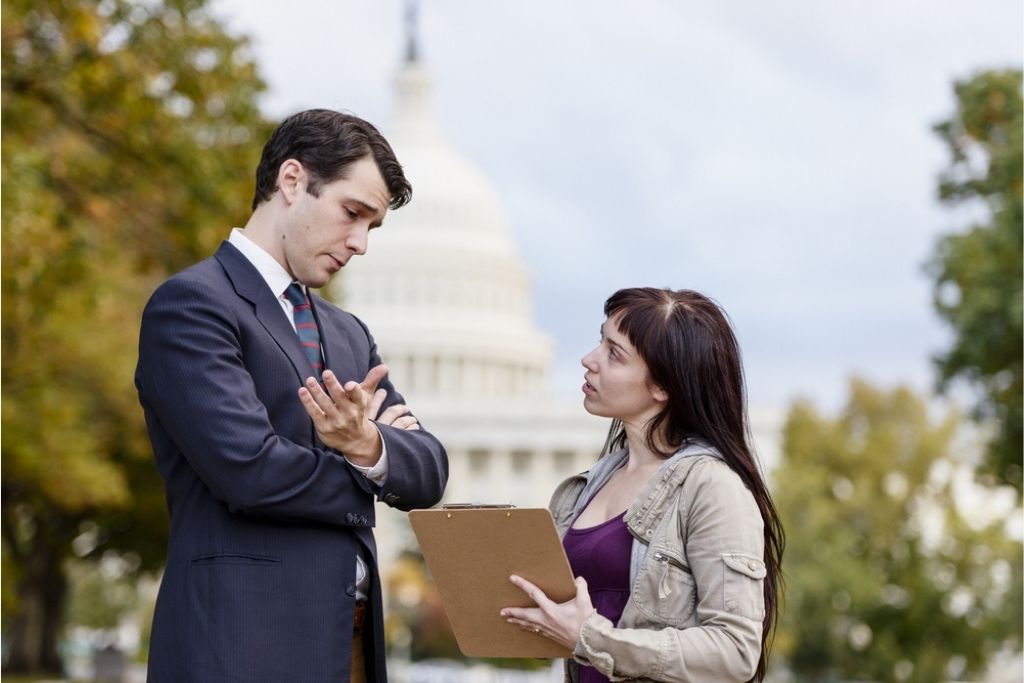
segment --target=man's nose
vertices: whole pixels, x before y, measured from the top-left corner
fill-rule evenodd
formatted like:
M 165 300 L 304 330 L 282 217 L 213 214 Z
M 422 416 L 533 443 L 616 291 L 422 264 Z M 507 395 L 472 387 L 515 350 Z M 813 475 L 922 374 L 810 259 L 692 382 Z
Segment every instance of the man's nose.
M 365 254 L 368 246 L 368 227 L 361 226 L 350 233 L 346 240 L 346 246 L 356 254 L 361 255 Z

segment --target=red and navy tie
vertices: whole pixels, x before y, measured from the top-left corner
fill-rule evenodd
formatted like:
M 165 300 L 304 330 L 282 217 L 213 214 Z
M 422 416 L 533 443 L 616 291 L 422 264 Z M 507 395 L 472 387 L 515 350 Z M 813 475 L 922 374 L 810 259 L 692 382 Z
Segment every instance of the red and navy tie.
M 285 291 L 286 298 L 292 303 L 294 308 L 293 317 L 297 334 L 304 350 L 315 372 L 318 381 L 322 381 L 322 374 L 324 367 L 324 362 L 318 328 L 312 312 L 310 303 L 301 285 L 296 282 L 292 282 Z

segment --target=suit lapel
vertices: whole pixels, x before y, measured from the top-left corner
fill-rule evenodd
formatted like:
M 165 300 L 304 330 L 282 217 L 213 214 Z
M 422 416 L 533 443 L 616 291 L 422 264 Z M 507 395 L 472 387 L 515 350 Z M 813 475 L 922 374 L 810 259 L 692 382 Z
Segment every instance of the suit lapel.
M 253 305 L 255 315 L 293 365 L 300 382 L 314 374 L 308 359 L 303 350 L 297 335 L 275 295 L 255 268 L 233 245 L 225 241 L 221 245 L 215 255 L 227 274 L 239 296 Z

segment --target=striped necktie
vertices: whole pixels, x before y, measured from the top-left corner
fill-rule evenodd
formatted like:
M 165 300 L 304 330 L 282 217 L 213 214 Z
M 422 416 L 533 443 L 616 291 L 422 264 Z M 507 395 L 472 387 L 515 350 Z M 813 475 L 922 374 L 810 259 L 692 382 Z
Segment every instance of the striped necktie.
M 286 298 L 292 303 L 294 308 L 293 317 L 296 331 L 304 351 L 312 366 L 318 381 L 322 381 L 322 374 L 324 367 L 324 361 L 318 328 L 312 312 L 311 306 L 302 286 L 296 282 L 292 282 L 285 291 Z

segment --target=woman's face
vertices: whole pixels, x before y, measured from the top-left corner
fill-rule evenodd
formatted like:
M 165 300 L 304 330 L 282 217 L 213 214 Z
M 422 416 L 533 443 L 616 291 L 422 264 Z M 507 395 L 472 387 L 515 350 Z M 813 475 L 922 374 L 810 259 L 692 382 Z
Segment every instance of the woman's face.
M 598 346 L 582 358 L 582 365 L 586 370 L 583 388 L 585 409 L 590 413 L 598 416 L 620 419 L 626 424 L 642 427 L 661 410 L 667 397 L 662 390 L 651 382 L 648 369 L 645 362 L 623 333 L 619 330 L 616 317 L 606 319 L 601 328 L 601 337 Z

